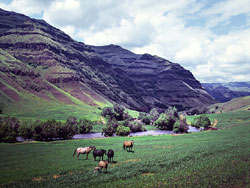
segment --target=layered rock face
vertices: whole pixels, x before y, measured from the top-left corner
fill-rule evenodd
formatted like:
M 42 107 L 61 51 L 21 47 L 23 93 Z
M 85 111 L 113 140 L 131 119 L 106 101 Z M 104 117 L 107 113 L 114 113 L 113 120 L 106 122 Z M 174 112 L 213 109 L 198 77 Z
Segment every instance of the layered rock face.
M 188 109 L 192 107 L 202 106 L 216 102 L 211 96 L 202 89 L 201 85 L 194 77 L 190 71 L 186 70 L 178 64 L 159 57 L 148 54 L 139 55 L 115 45 L 108 45 L 106 46 L 91 46 L 92 49 L 111 65 L 112 69 L 119 73 L 120 77 L 118 78 L 119 82 L 127 82 L 128 79 L 132 83 L 127 91 L 128 95 L 136 97 L 142 104 L 146 104 L 146 107 L 153 108 L 153 107 L 166 108 L 169 106 L 176 106 L 180 110 Z
M 118 46 L 112 45 L 100 47 L 88 46 L 83 43 L 75 41 L 63 32 L 53 27 L 42 20 L 32 19 L 24 15 L 6 11 L 0 9 L 0 79 L 0 95 L 1 101 L 0 106 L 12 102 L 16 103 L 20 102 L 25 103 L 32 99 L 38 99 L 44 101 L 55 101 L 67 104 L 73 104 L 83 103 L 92 106 L 98 107 L 100 103 L 105 104 L 110 103 L 118 103 L 128 108 L 143 111 L 147 111 L 154 107 L 158 107 L 164 109 L 171 105 L 177 107 L 182 110 L 214 103 L 216 101 L 202 89 L 200 84 L 193 76 L 190 72 L 186 70 L 176 63 L 172 63 L 162 58 L 148 54 L 138 55 L 133 53 Z

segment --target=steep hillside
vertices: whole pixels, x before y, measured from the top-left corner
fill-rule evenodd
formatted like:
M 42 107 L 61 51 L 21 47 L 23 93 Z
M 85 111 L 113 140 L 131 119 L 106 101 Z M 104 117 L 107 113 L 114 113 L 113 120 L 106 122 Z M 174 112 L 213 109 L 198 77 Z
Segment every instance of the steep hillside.
M 199 82 L 194 77 L 190 71 L 186 70 L 178 64 L 169 61 L 160 57 L 147 54 L 138 55 L 131 52 L 116 45 L 108 45 L 106 46 L 91 46 L 92 49 L 111 65 L 112 69 L 119 73 L 119 78 L 120 82 L 128 81 L 131 82 L 130 86 L 127 90 L 129 95 L 134 95 L 138 97 L 142 103 L 151 108 L 155 107 L 166 108 L 170 105 L 175 106 L 180 110 L 188 109 L 191 107 L 199 107 L 216 102 L 216 101 L 203 90 Z
M 75 41 L 63 32 L 53 27 L 42 20 L 32 19 L 24 15 L 6 11 L 0 9 L 0 95 L 0 109 L 5 113 L 12 114 L 14 113 L 21 116 L 28 116 L 33 113 L 39 114 L 41 110 L 52 116 L 54 111 L 61 112 L 65 116 L 69 114 L 74 114 L 76 109 L 85 109 L 80 113 L 94 113 L 97 108 L 114 103 L 118 103 L 128 108 L 139 110 L 148 110 L 154 107 L 164 108 L 170 105 L 174 105 L 181 109 L 187 109 L 196 106 L 201 106 L 214 103 L 214 99 L 209 96 L 201 87 L 200 83 L 194 78 L 190 72 L 184 69 L 179 65 L 158 57 L 146 54 L 142 55 L 136 55 L 118 46 L 112 46 L 98 47 L 88 46 L 83 43 Z M 68 110 L 59 110 L 64 108 Z
M 232 82 L 228 83 L 203 83 L 201 84 L 204 89 L 212 96 L 217 100 L 220 102 L 226 102 L 238 97 L 249 96 L 250 94 L 250 82 Z

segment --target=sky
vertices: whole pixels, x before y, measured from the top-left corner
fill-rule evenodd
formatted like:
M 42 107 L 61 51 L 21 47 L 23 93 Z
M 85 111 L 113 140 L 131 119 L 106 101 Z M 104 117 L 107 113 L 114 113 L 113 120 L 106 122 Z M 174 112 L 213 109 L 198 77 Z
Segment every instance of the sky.
M 159 56 L 173 62 L 178 63 L 186 69 L 191 71 L 197 80 L 203 83 L 214 82 L 231 82 L 250 81 L 250 0 L 0 0 L 0 8 L 24 14 L 33 18 L 42 19 L 48 23 L 62 30 L 76 40 L 91 45 L 102 45 L 115 44 L 139 54 L 147 53 Z

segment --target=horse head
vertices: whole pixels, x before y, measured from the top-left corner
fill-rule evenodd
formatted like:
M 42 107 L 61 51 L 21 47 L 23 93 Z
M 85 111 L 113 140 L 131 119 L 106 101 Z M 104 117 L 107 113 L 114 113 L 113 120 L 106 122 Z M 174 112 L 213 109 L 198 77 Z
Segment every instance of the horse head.
M 88 147 L 92 149 L 90 150 L 96 150 L 96 147 L 94 146 L 90 146 Z

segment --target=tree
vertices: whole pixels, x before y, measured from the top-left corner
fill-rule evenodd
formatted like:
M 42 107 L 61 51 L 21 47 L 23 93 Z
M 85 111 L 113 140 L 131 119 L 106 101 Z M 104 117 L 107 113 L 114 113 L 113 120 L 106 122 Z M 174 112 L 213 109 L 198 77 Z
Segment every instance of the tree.
M 186 119 L 184 118 L 180 118 L 178 122 L 177 120 L 174 125 L 174 129 L 173 130 L 178 133 L 187 133 L 189 128 L 187 122 L 186 124 Z
M 129 127 L 126 127 L 121 125 L 119 126 L 118 127 L 116 131 L 116 135 L 122 136 L 126 136 L 130 134 L 131 131 Z
M 167 110 L 164 112 L 169 116 L 173 116 L 174 118 L 178 118 L 178 112 L 176 107 L 169 106 Z
M 18 129 L 20 125 L 20 123 L 18 119 L 13 117 L 0 117 L 0 142 L 16 142 L 16 138 L 18 135 Z
M 93 122 L 89 120 L 85 119 L 81 119 L 78 124 L 79 131 L 81 134 L 88 133 L 92 130 L 93 126 Z
M 211 124 L 211 122 L 209 118 L 206 114 L 203 114 L 195 118 L 193 122 L 192 121 L 192 126 L 196 127 L 197 128 L 203 127 L 204 129 L 208 129 Z
M 154 122 L 154 127 L 155 125 L 158 129 L 163 130 L 173 130 L 173 127 L 176 121 L 176 120 L 173 116 L 169 116 L 164 113 L 161 113 L 158 119 Z
M 158 108 L 155 108 L 151 109 L 151 110 L 149 114 L 151 118 L 152 123 L 153 122 L 156 121 L 159 117 L 160 115 L 157 109 Z

